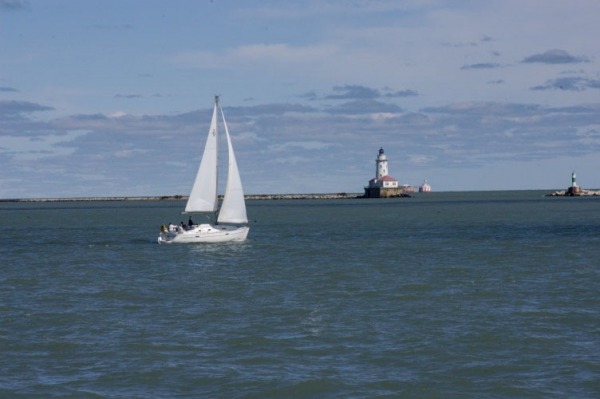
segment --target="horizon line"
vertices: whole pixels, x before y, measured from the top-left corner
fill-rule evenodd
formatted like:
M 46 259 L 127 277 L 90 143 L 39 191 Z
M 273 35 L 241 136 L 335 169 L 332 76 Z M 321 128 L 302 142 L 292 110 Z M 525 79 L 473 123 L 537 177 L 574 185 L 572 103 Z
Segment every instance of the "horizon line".
M 190 195 L 183 195 L 176 194 L 172 195 L 165 195 L 127 196 L 93 196 L 71 197 L 38 197 L 16 198 L 0 198 L 0 202 L 58 202 L 113 201 L 128 201 L 169 200 L 187 200 Z M 339 192 L 335 193 L 279 193 L 257 194 L 244 194 L 246 200 L 265 199 L 303 199 L 320 198 L 324 199 L 329 198 L 333 199 L 338 198 L 362 198 L 365 193 L 356 193 Z M 502 189 L 500 190 L 452 190 L 425 192 L 423 193 L 415 191 L 406 194 L 425 194 L 467 192 L 488 192 L 527 191 L 556 191 L 556 189 Z M 222 194 L 218 197 L 222 200 Z

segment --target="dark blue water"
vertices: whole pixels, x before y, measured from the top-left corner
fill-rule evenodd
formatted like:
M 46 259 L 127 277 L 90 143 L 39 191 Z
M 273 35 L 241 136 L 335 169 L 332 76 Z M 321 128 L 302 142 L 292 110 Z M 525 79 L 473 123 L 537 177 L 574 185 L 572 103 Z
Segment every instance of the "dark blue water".
M 0 221 L 4 234 L 0 280 L 0 397 L 13 398 L 401 398 L 600 397 L 600 198 L 544 198 L 541 192 L 433 193 L 406 199 L 372 200 L 308 200 L 248 201 L 251 232 L 245 243 L 158 246 L 156 240 L 161 223 L 178 221 L 183 202 L 0 203 Z

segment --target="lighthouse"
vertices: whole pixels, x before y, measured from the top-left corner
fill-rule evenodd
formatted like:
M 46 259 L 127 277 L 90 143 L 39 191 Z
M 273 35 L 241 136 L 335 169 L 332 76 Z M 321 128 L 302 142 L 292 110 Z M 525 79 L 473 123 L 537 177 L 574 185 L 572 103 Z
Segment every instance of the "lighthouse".
M 384 152 L 383 148 L 380 148 L 379 153 L 376 160 L 376 179 L 380 179 L 383 177 L 388 175 L 388 164 L 387 157 Z
M 576 180 L 576 175 L 575 171 L 572 172 L 571 181 L 571 185 L 567 190 L 567 194 L 570 195 L 579 195 L 582 193 L 582 189 L 577 185 Z
M 367 187 L 365 187 L 365 197 L 369 198 L 392 197 L 401 195 L 401 189 L 399 186 L 398 180 L 389 175 L 388 160 L 383 148 L 380 148 L 379 152 L 375 161 L 376 165 L 375 178 L 371 179 Z

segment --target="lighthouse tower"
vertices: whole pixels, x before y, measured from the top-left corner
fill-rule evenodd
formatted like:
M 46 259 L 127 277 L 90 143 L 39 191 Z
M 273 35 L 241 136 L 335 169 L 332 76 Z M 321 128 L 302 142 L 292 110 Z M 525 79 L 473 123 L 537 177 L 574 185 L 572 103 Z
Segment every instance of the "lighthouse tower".
M 576 175 L 575 171 L 572 172 L 571 181 L 571 185 L 567 190 L 567 194 L 572 195 L 580 195 L 582 192 L 582 188 L 577 185 L 576 180 Z
M 378 180 L 382 178 L 383 177 L 388 175 L 388 164 L 387 157 L 384 152 L 383 148 L 380 148 L 379 153 L 376 160 L 376 173 L 375 175 Z

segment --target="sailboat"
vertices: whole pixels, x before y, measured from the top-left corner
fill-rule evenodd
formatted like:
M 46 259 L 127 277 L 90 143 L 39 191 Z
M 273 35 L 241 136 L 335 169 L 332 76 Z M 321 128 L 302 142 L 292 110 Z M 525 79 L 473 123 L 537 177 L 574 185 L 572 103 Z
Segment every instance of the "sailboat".
M 185 214 L 201 214 L 209 217 L 209 223 L 193 224 L 191 216 L 187 225 L 182 224 L 178 226 L 172 225 L 168 226 L 162 225 L 158 239 L 158 243 L 210 243 L 236 241 L 244 241 L 247 237 L 249 230 L 243 189 L 233 148 L 223 111 L 219 104 L 219 97 L 215 95 L 215 100 L 211 122 L 205 145 L 204 151 L 195 181 L 184 211 Z M 227 181 L 222 203 L 219 209 L 218 188 L 218 145 L 219 131 L 218 126 L 219 112 L 223 123 L 223 128 L 228 148 L 228 160 Z M 217 222 L 210 222 L 211 217 Z

